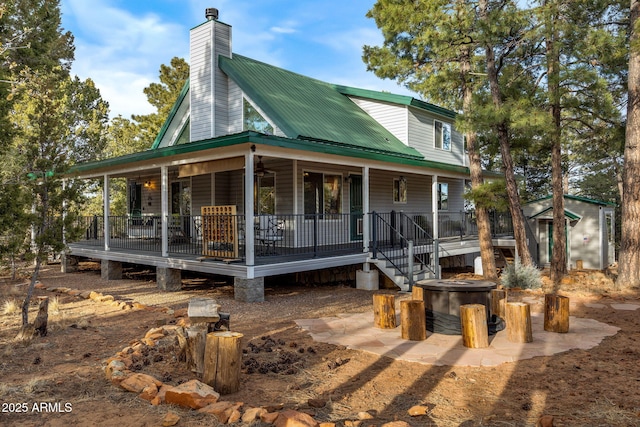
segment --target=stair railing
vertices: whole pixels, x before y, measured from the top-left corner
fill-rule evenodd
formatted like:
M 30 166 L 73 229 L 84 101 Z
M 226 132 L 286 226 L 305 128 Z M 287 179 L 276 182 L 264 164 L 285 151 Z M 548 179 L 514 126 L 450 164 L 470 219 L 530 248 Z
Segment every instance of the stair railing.
M 373 258 L 385 260 L 409 282 L 409 291 L 414 285 L 414 275 L 429 271 L 437 276 L 438 266 L 438 254 L 433 252 L 437 249 L 437 243 L 429 233 L 408 214 L 393 211 L 387 214 L 381 214 L 374 211 L 371 215 L 371 250 Z M 420 265 L 419 271 L 415 271 L 415 265 Z

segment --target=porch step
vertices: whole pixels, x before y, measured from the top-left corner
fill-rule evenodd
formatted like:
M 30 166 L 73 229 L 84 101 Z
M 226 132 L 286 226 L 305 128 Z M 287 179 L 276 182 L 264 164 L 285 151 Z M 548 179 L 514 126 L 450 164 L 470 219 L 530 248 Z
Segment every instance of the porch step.
M 391 262 L 386 259 L 373 259 L 373 261 L 381 272 L 403 291 L 409 291 L 409 279 L 400 273 L 400 272 Z M 431 272 L 419 264 L 414 264 L 414 272 L 413 276 L 414 282 L 428 278 L 432 276 Z M 396 261 L 394 258 L 395 263 L 402 267 L 406 267 L 408 263 L 406 259 Z

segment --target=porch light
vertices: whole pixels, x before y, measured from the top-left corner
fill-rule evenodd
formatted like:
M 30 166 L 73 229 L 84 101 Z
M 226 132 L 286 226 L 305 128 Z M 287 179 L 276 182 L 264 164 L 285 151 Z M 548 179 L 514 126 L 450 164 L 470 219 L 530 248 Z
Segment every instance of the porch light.
M 145 181 L 144 183 L 144 187 L 148 189 L 152 188 L 152 182 L 150 181 Z

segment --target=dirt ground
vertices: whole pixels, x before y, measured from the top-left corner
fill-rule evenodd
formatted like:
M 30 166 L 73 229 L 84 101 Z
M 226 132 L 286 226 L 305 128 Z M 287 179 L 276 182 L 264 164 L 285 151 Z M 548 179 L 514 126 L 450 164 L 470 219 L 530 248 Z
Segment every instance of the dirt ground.
M 231 312 L 231 329 L 242 333 L 245 351 L 240 391 L 220 399 L 241 402 L 254 407 L 279 405 L 313 414 L 315 420 L 335 422 L 337 426 L 353 425 L 360 412 L 367 411 L 374 417 L 361 423 L 360 427 L 379 426 L 398 419 L 412 426 L 534 426 L 541 415 L 554 415 L 556 426 L 640 426 L 640 310 L 614 310 L 609 304 L 621 303 L 640 304 L 640 290 L 616 294 L 608 277 L 596 272 L 579 272 L 566 280 L 561 293 L 572 298 L 572 316 L 589 318 L 619 327 L 619 332 L 588 351 L 578 350 L 491 367 L 432 366 L 406 362 L 314 341 L 294 323 L 296 319 L 315 318 L 372 310 L 372 292 L 355 289 L 347 285 L 302 286 L 267 282 L 265 302 L 249 304 L 234 301 L 232 285 L 211 277 L 195 276 L 184 278 L 182 292 L 158 292 L 153 271 L 126 269 L 124 280 L 102 281 L 98 263 L 82 263 L 80 273 L 60 274 L 58 264 L 45 267 L 40 278 L 43 285 L 97 291 L 114 296 L 117 300 L 141 303 L 149 307 L 123 310 L 109 304 L 38 289 L 35 294 L 50 296 L 49 334 L 26 343 L 14 341 L 20 325 L 20 313 L 12 313 L 11 300 L 22 301 L 28 280 L 13 282 L 5 277 L 0 283 L 0 426 L 160 426 L 166 412 L 173 411 L 181 417 L 178 426 L 216 426 L 215 418 L 168 405 L 154 406 L 104 380 L 104 361 L 158 325 L 176 323 L 176 316 L 185 312 L 190 297 L 215 297 L 224 312 Z M 170 352 L 156 353 L 143 360 L 136 368 L 174 386 L 195 377 Z M 412 418 L 406 411 L 415 404 L 429 407 L 428 415 Z M 511 292 L 508 299 L 517 300 L 535 292 Z M 38 307 L 34 297 L 29 321 L 33 321 Z M 605 305 L 591 308 L 587 304 L 600 303 Z

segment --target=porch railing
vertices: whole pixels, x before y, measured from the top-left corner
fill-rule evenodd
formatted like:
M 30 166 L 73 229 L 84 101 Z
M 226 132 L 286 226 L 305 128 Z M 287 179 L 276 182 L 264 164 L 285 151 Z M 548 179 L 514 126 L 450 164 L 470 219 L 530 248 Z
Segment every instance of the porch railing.
M 253 222 L 256 262 L 274 261 L 278 258 L 299 259 L 329 256 L 363 252 L 362 241 L 362 231 L 356 224 L 361 224 L 362 214 L 280 214 L 276 215 L 256 215 Z M 235 225 L 232 234 L 225 230 L 219 230 L 203 240 L 203 223 L 208 219 L 200 215 L 172 215 L 168 221 L 168 252 L 175 256 L 202 256 L 206 253 L 210 254 L 235 253 L 240 261 L 246 258 L 246 221 L 244 215 L 225 215 L 225 221 L 209 221 L 208 224 L 231 223 Z M 162 253 L 162 222 L 160 216 L 109 216 L 109 248 L 156 253 Z M 105 243 L 104 228 L 104 218 L 100 216 L 79 217 L 77 226 L 81 231 L 78 243 L 103 248 Z M 221 259 L 233 257 L 220 255 Z M 202 249 L 206 243 L 206 252 Z

